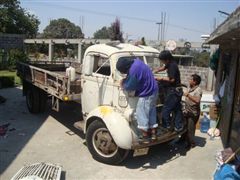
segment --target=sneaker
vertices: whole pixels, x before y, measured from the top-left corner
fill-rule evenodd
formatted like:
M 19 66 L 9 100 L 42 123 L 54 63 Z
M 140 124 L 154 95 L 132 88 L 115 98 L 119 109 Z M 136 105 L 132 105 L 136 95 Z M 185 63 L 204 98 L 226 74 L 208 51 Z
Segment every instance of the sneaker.
M 158 133 L 157 128 L 151 128 L 150 130 L 151 140 L 153 141 L 157 140 L 157 131 Z
M 153 141 L 157 140 L 157 136 L 156 133 L 151 135 L 151 140 Z
M 176 128 L 173 129 L 177 132 L 181 132 L 183 130 L 183 126 L 179 128 L 174 127 Z

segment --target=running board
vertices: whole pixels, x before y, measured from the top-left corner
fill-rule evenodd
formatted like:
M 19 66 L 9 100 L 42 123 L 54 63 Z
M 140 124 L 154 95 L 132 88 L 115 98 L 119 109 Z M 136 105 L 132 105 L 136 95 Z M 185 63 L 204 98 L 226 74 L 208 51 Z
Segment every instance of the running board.
M 186 130 L 181 131 L 181 132 L 169 131 L 164 130 L 161 128 L 159 129 L 158 127 L 157 139 L 153 141 L 151 141 L 148 143 L 144 144 L 137 141 L 138 142 L 134 142 L 132 148 L 134 149 L 138 149 L 151 146 L 154 145 L 160 144 L 174 139 L 175 138 L 176 138 L 180 136 L 186 132 Z

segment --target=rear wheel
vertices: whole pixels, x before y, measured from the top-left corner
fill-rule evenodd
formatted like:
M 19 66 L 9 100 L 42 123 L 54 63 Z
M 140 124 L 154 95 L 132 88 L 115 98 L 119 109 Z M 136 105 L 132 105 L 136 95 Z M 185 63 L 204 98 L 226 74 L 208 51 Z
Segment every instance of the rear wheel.
M 29 87 L 26 92 L 26 101 L 29 112 L 33 113 L 37 113 L 44 112 L 46 104 L 47 98 L 47 93 L 46 93 L 40 89 L 36 87 L 32 86 L 33 87 Z
M 45 111 L 47 102 L 47 97 L 48 99 L 47 93 L 40 89 L 39 90 L 39 101 L 40 99 L 39 104 L 40 102 L 39 108 L 39 112 L 43 113 Z
M 87 130 L 86 137 L 87 145 L 90 152 L 95 160 L 108 164 L 118 164 L 123 161 L 126 157 L 128 155 L 129 151 L 124 149 L 119 148 L 114 141 L 110 133 L 104 124 L 104 123 L 99 120 L 96 120 L 90 124 Z

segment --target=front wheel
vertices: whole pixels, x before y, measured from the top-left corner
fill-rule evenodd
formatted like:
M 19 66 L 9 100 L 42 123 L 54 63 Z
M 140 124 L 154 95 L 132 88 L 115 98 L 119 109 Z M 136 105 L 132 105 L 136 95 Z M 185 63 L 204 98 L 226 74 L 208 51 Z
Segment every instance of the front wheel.
M 96 120 L 90 124 L 87 130 L 86 137 L 87 146 L 94 159 L 100 162 L 102 162 L 108 164 L 118 164 L 123 161 L 126 157 L 128 155 L 129 151 L 124 149 L 119 148 L 114 141 L 110 133 L 104 124 L 104 123 L 99 120 Z

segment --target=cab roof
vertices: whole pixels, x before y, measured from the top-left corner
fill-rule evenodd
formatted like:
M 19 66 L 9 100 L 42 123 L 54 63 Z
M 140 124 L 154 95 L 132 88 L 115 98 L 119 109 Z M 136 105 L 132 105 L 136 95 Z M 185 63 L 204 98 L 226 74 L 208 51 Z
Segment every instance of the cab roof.
M 138 45 L 134 45 L 125 43 L 109 42 L 110 43 L 103 44 L 99 44 L 93 45 L 88 48 L 87 49 L 85 53 L 86 54 L 90 52 L 97 52 L 102 53 L 108 56 L 110 56 L 116 53 L 127 52 L 137 52 L 154 53 L 158 53 L 160 52 L 156 49 L 149 46 Z

